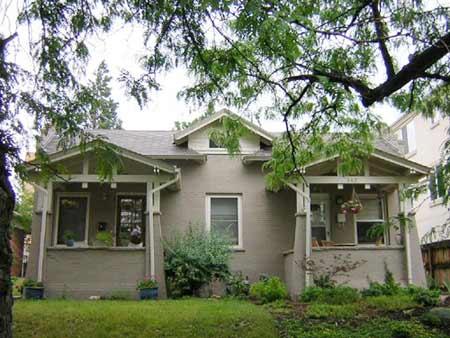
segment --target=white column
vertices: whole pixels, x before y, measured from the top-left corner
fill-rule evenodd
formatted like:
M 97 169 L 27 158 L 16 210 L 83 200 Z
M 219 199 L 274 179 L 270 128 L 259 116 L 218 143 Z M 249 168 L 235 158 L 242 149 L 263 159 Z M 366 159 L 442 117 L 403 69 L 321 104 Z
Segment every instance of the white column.
M 153 186 L 153 182 L 148 180 L 147 185 L 146 207 L 147 217 L 146 228 L 145 245 L 146 249 L 145 260 L 145 273 L 146 277 L 153 277 L 155 273 L 155 262 L 154 239 L 154 234 L 153 211 L 153 192 L 152 194 Z
M 408 285 L 412 284 L 413 280 L 412 275 L 411 254 L 410 231 L 408 223 L 406 220 L 407 214 L 407 201 L 400 196 L 405 189 L 405 184 L 400 184 L 399 187 L 400 209 L 400 213 L 405 220 L 404 227 L 404 237 L 405 251 L 407 271 L 407 279 Z
M 306 225 L 305 237 L 306 235 L 305 244 L 305 258 L 306 262 L 310 262 L 312 251 L 311 244 L 312 240 L 311 219 L 311 208 L 310 189 L 309 185 L 303 184 L 305 196 L 304 199 L 304 203 L 306 215 L 306 222 L 305 227 Z M 305 287 L 309 287 L 312 283 L 312 273 L 308 268 L 305 275 Z
M 36 185 L 35 186 L 44 196 L 42 208 L 41 221 L 41 225 L 39 243 L 38 265 L 37 278 L 37 282 L 42 282 L 43 278 L 43 269 L 45 250 L 46 242 L 47 222 L 47 218 L 48 214 L 52 209 L 53 197 L 52 199 L 53 193 L 53 185 L 50 180 L 47 185 L 47 190 L 43 189 L 43 188 Z

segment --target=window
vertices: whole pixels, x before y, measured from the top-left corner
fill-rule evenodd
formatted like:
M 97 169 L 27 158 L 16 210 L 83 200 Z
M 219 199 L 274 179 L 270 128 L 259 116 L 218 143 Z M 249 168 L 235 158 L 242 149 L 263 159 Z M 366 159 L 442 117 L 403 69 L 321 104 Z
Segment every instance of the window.
M 363 206 L 362 210 L 356 215 L 356 224 L 357 240 L 358 244 L 372 244 L 376 242 L 376 238 L 370 238 L 368 235 L 368 230 L 374 225 L 379 224 L 384 222 L 383 201 L 375 195 L 367 195 L 365 196 L 360 196 L 361 202 Z
M 87 245 L 88 223 L 88 196 L 76 195 L 60 195 L 58 199 L 57 222 L 57 233 L 56 244 L 65 244 L 65 234 L 71 233 L 74 237 L 74 242 L 79 243 L 83 242 Z
M 319 196 L 322 194 L 313 194 L 310 209 L 311 207 L 311 235 L 313 239 L 318 240 L 328 240 L 329 228 L 329 195 Z
M 403 127 L 401 131 L 402 135 L 402 139 L 405 145 L 406 153 L 411 153 L 415 151 L 416 151 L 416 135 L 415 130 L 414 121 L 411 121 L 410 123 Z
M 118 217 L 116 233 L 116 246 L 144 246 L 145 242 L 145 213 L 146 201 L 145 196 L 118 196 Z
M 230 238 L 234 247 L 242 247 L 242 243 L 241 196 L 224 196 L 218 195 L 216 196 L 207 196 L 206 200 L 207 204 L 206 209 L 207 209 L 206 220 L 207 229 L 224 235 Z
M 209 142 L 209 148 L 217 149 L 222 147 L 219 147 L 210 137 Z
M 443 166 L 439 165 L 435 167 L 434 173 L 430 175 L 429 179 L 429 183 L 430 197 L 432 201 L 436 200 L 443 197 L 445 194 L 445 190 L 444 179 L 442 171 L 442 167 Z

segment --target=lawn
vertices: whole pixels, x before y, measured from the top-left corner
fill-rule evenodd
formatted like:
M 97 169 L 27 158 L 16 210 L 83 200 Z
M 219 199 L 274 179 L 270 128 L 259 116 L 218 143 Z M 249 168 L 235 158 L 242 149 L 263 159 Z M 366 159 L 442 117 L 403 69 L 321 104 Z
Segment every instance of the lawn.
M 17 301 L 14 307 L 14 338 L 29 337 L 43 338 L 86 337 L 94 338 L 101 337 L 252 337 L 278 337 L 274 320 L 265 309 L 247 302 L 234 300 L 196 299 L 184 300 L 148 301 L 144 302 L 128 301 L 84 301 L 62 300 L 28 301 Z

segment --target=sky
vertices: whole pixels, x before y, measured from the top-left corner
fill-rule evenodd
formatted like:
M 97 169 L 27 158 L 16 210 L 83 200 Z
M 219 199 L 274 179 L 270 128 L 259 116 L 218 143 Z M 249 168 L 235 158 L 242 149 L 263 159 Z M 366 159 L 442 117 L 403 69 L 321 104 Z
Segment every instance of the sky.
M 91 60 L 87 69 L 87 74 L 92 74 L 103 59 L 105 60 L 113 77 L 112 88 L 113 99 L 119 103 L 119 116 L 123 122 L 123 128 L 129 130 L 164 130 L 173 129 L 175 121 L 188 121 L 200 115 L 204 110 L 177 98 L 177 93 L 193 82 L 186 70 L 181 67 L 160 75 L 161 90 L 152 94 L 150 102 L 141 110 L 133 98 L 126 97 L 124 89 L 120 83 L 114 79 L 118 77 L 122 68 L 138 73 L 139 69 L 137 65 L 139 57 L 143 54 L 143 41 L 141 32 L 135 27 L 115 27 L 109 34 L 96 37 L 88 42 L 91 50 Z M 0 17 L 0 33 L 7 35 L 17 30 L 17 24 L 15 19 L 20 1 L 11 0 L 7 1 L 1 0 L 0 5 L 0 13 L 7 13 Z M 32 63 L 30 55 L 23 51 L 28 49 L 29 33 L 26 29 L 20 28 L 18 38 L 15 43 L 16 50 L 13 55 L 16 61 L 22 64 L 27 64 L 31 67 Z M 401 115 L 395 109 L 385 104 L 377 104 L 374 109 L 386 123 L 392 123 Z M 270 131 L 281 131 L 285 128 L 281 120 L 278 121 L 261 120 L 262 127 Z M 32 122 L 27 116 L 22 116 L 23 122 L 31 129 Z

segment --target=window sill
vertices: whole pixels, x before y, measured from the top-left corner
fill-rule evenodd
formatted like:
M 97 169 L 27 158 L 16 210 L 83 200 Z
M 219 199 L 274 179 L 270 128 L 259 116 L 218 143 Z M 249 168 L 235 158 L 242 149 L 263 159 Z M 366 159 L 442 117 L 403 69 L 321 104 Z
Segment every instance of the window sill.
M 432 200 L 429 204 L 429 206 L 430 208 L 438 206 L 443 204 L 443 198 L 441 197 L 439 198 L 438 198 L 434 200 Z
M 106 251 L 144 251 L 145 247 L 106 247 L 97 246 L 99 247 L 91 246 L 80 246 L 76 247 L 58 246 L 51 246 L 53 247 L 48 247 L 47 250 L 56 251 L 89 251 L 93 250 Z
M 234 252 L 245 252 L 246 250 L 244 248 L 240 247 L 235 247 L 231 248 L 231 251 Z
M 318 251 L 345 250 L 349 250 L 353 251 L 364 250 L 397 250 L 402 249 L 405 247 L 401 245 L 379 245 L 381 246 L 366 244 L 364 245 L 342 246 L 317 247 L 313 247 L 312 250 L 314 251 Z

